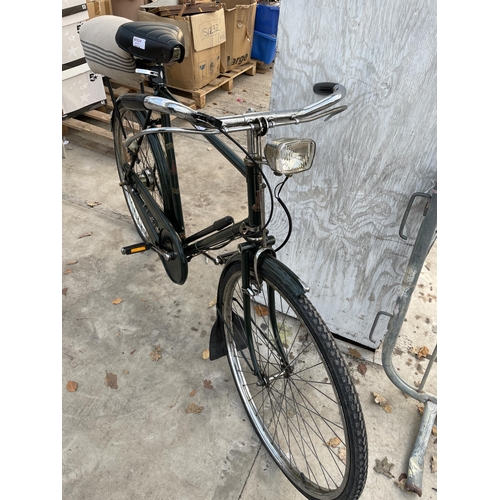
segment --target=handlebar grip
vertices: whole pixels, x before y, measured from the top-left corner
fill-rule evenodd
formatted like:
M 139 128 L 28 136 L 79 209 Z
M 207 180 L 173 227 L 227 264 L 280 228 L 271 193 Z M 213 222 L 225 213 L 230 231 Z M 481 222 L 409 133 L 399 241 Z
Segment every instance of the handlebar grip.
M 313 90 L 314 93 L 318 95 L 326 95 L 333 94 L 338 83 L 328 82 L 322 82 L 314 85 Z
M 125 108 L 129 110 L 140 111 L 145 111 L 146 109 L 144 102 L 145 97 L 147 97 L 146 94 L 136 93 L 138 94 L 124 94 L 118 98 Z

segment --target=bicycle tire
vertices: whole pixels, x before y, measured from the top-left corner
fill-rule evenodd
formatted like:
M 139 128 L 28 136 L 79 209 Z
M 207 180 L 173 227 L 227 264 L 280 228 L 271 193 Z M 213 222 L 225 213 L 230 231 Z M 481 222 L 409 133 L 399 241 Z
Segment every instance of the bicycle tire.
M 259 367 L 266 377 L 264 386 L 257 386 L 258 378 L 252 373 L 247 362 L 250 358 L 244 326 L 243 297 L 241 282 L 241 260 L 231 263 L 223 276 L 221 308 L 229 365 L 243 404 L 255 430 L 268 452 L 285 475 L 304 496 L 311 500 L 357 500 L 364 489 L 367 475 L 368 453 L 366 430 L 358 396 L 340 352 L 326 325 L 305 295 L 295 296 L 285 283 L 260 268 L 257 272 L 262 285 L 262 293 L 251 296 L 251 314 L 252 336 Z M 278 341 L 272 340 L 272 323 L 274 318 L 287 358 L 288 368 L 279 365 Z M 271 292 L 280 311 L 272 315 L 268 302 Z M 252 269 L 251 280 L 256 283 Z
M 140 212 L 135 205 L 133 197 L 129 191 L 130 187 L 126 178 L 123 165 L 130 162 L 130 153 L 123 145 L 124 140 L 144 128 L 146 117 L 145 112 L 126 110 L 118 100 L 116 111 L 112 112 L 112 127 L 115 155 L 119 178 L 126 202 L 134 223 L 139 234 L 144 241 L 150 241 L 151 238 L 140 216 Z M 164 174 L 167 170 L 167 164 L 158 138 L 153 135 L 143 136 L 138 152 L 138 160 L 134 168 L 135 173 L 141 178 L 151 194 L 160 207 L 164 209 L 163 190 L 166 185 Z
M 146 113 L 127 109 L 118 101 L 112 116 L 112 129 L 114 144 L 115 156 L 120 182 L 127 206 L 137 231 L 143 241 L 151 243 L 176 256 L 173 260 L 166 260 L 161 254 L 159 257 L 170 279 L 177 284 L 182 284 L 186 281 L 188 272 L 188 265 L 183 249 L 182 241 L 166 217 L 161 221 L 153 215 L 139 195 L 140 191 L 146 189 L 160 210 L 165 215 L 165 204 L 163 194 L 167 192 L 168 186 L 167 176 L 168 168 L 164 150 L 159 138 L 153 134 L 143 136 L 137 146 L 137 160 L 132 170 L 136 176 L 127 175 L 126 165 L 130 163 L 131 157 L 130 153 L 123 145 L 124 140 L 140 131 L 144 127 L 146 120 Z M 137 185 L 140 181 L 141 187 Z

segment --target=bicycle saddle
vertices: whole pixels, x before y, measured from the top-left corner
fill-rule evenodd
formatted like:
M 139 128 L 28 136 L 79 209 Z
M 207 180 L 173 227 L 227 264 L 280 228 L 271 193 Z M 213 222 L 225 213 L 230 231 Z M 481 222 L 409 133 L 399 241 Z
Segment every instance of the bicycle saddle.
M 126 18 L 110 15 L 94 17 L 82 24 L 79 33 L 86 61 L 92 72 L 106 76 L 125 85 L 135 85 L 145 80 L 145 76 L 135 72 L 138 59 L 148 63 L 152 61 L 159 64 L 167 64 L 175 61 L 179 62 L 183 60 L 185 52 L 182 32 L 175 26 L 157 22 L 133 22 Z
M 136 21 L 123 24 L 118 28 L 115 38 L 117 45 L 134 57 L 157 64 L 169 64 L 175 62 L 182 62 L 185 54 L 184 39 L 182 31 L 176 26 L 159 22 L 141 21 Z

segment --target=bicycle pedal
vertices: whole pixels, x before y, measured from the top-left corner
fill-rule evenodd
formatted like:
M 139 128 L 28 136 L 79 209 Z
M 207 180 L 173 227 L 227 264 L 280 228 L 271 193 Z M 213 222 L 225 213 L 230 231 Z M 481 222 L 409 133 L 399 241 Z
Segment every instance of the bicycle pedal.
M 124 255 L 129 255 L 146 251 L 150 249 L 152 245 L 150 244 L 152 243 L 141 243 L 139 244 L 131 245 L 121 248 L 121 253 Z

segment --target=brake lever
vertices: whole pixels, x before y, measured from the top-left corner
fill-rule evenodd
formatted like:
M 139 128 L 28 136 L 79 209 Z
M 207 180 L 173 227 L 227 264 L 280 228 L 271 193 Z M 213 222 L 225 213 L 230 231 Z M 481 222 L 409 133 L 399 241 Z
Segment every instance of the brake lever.
M 200 112 L 195 112 L 192 116 L 196 125 L 213 127 L 217 128 L 219 131 L 223 126 L 223 122 L 217 118 Z
M 329 120 L 334 116 L 346 110 L 348 106 L 344 105 L 334 109 L 324 120 L 325 122 Z

